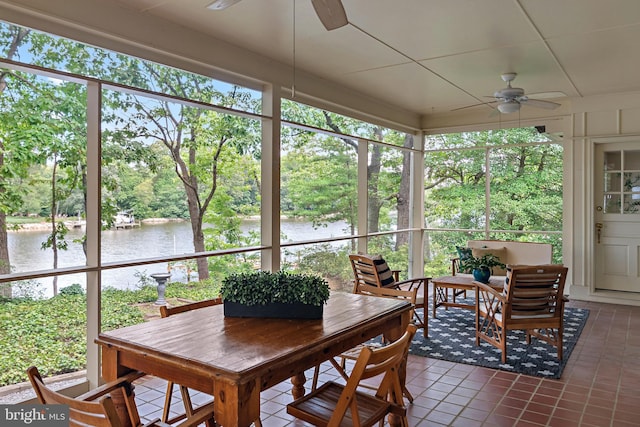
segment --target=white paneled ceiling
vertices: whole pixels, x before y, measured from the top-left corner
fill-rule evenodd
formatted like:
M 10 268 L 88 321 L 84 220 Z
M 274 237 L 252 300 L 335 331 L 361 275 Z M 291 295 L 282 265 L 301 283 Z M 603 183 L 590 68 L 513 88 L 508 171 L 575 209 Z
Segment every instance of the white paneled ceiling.
M 346 26 L 330 31 L 325 29 L 315 14 L 310 0 L 242 0 L 222 11 L 206 9 L 213 0 L 104 0 L 102 4 L 117 3 L 120 8 L 174 23 L 228 43 L 293 68 L 295 38 L 295 65 L 297 69 L 420 115 L 447 113 L 457 108 L 492 100 L 486 97 L 506 85 L 499 76 L 506 71 L 519 73 L 513 85 L 524 88 L 526 93 L 559 92 L 567 96 L 551 99 L 561 103 L 571 98 L 622 92 L 640 91 L 640 49 L 636 46 L 640 36 L 640 0 L 342 0 L 349 22 Z

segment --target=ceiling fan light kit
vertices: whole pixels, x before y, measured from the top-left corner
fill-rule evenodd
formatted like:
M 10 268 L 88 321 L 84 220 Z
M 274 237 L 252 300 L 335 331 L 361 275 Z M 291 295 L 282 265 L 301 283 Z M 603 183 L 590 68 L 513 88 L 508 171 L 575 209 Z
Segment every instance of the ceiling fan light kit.
M 518 101 L 514 100 L 508 100 L 503 102 L 502 102 L 497 105 L 497 109 L 503 114 L 507 114 L 516 112 L 520 110 L 520 104 Z
M 532 107 L 548 109 L 555 109 L 561 105 L 554 102 L 537 99 L 532 99 L 526 95 L 523 88 L 512 87 L 511 83 L 516 77 L 518 73 L 510 72 L 501 74 L 501 79 L 507 83 L 507 87 L 501 89 L 493 93 L 494 101 L 471 105 L 464 107 L 457 108 L 453 111 L 476 106 L 481 105 L 497 104 L 497 110 L 503 114 L 508 114 L 520 111 L 521 105 L 528 105 Z M 558 94 L 565 95 L 562 92 L 547 92 L 547 94 Z M 542 93 L 538 95 L 543 95 L 546 93 Z

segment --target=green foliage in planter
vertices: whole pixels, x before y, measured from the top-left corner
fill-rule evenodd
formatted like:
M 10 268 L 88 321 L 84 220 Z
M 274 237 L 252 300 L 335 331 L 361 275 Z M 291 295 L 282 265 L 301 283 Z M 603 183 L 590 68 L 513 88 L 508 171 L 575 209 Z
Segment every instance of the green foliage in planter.
M 224 300 L 249 305 L 263 305 L 276 302 L 281 303 L 292 303 L 299 302 L 310 305 L 321 306 L 329 299 L 329 284 L 322 278 L 315 275 L 299 274 L 282 271 L 273 273 L 264 271 L 257 272 L 233 274 L 226 277 L 223 281 L 220 293 Z
M 480 269 L 484 267 L 489 268 L 498 266 L 505 269 L 505 264 L 501 262 L 499 258 L 492 254 L 486 254 L 481 257 L 475 257 L 471 256 L 468 258 L 460 262 L 460 270 L 464 271 L 476 269 Z

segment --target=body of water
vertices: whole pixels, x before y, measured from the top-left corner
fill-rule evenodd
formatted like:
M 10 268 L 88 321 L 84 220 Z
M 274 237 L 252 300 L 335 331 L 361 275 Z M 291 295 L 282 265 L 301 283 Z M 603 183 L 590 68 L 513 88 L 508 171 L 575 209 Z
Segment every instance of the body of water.
M 175 255 L 194 252 L 190 222 L 165 222 L 163 223 L 146 223 L 139 227 L 125 230 L 106 230 L 102 232 L 102 263 Z M 13 272 L 24 272 L 51 269 L 53 265 L 53 255 L 51 249 L 40 249 L 48 236 L 48 232 L 44 230 L 9 232 L 9 252 Z M 299 241 L 349 235 L 347 223 L 339 222 L 329 224 L 325 227 L 314 228 L 310 222 L 291 220 L 283 220 L 281 226 L 285 241 Z M 104 286 L 111 286 L 123 289 L 131 289 L 139 286 L 139 276 L 167 271 L 167 263 L 103 271 L 102 282 Z M 59 251 L 58 268 L 85 265 L 85 257 L 80 243 L 76 242 L 83 237 L 84 229 L 70 229 L 67 235 L 68 249 Z M 58 276 L 58 289 L 74 283 L 85 284 L 85 274 Z M 39 279 L 39 289 L 45 297 L 53 294 L 53 278 Z M 245 235 L 250 231 L 259 231 L 259 220 L 245 220 L 240 227 Z M 181 280 L 185 278 L 183 270 L 175 269 L 173 273 L 172 280 Z

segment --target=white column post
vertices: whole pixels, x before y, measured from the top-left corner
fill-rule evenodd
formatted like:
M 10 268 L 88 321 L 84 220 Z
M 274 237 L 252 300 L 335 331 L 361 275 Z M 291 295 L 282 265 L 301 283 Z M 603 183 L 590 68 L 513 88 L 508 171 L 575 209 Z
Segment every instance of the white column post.
M 417 230 L 411 231 L 409 254 L 409 277 L 424 277 L 424 216 L 425 218 L 424 206 L 424 132 L 418 132 L 414 137 L 414 148 L 420 150 L 419 152 L 413 151 L 411 158 L 410 181 L 410 212 L 409 227 Z
M 281 207 L 280 194 L 280 181 L 281 175 L 280 171 L 281 129 L 281 95 L 280 88 L 268 84 L 263 91 L 262 104 L 263 115 L 268 116 L 262 120 L 262 140 L 261 151 L 262 155 L 261 168 L 261 178 L 262 182 L 261 195 L 261 239 L 262 245 L 271 246 L 271 250 L 263 250 L 261 256 L 261 269 L 267 271 L 276 271 L 280 269 L 281 259 L 280 236 L 280 213 Z
M 357 207 L 358 211 L 357 213 L 358 235 L 368 234 L 368 182 L 367 178 L 368 160 L 368 142 L 360 140 L 358 140 L 358 159 L 357 202 L 358 200 Z M 368 239 L 366 238 L 359 238 L 357 242 L 357 250 L 361 253 L 367 253 Z
M 87 266 L 98 269 L 101 265 L 100 253 L 101 239 L 101 112 L 101 95 L 102 87 L 100 83 L 88 82 L 87 87 L 87 135 L 86 160 L 87 164 L 86 213 L 86 230 Z M 100 352 L 98 346 L 94 341 L 101 329 L 101 273 L 97 270 L 86 272 L 87 302 L 87 379 L 92 389 L 99 384 L 100 372 Z

